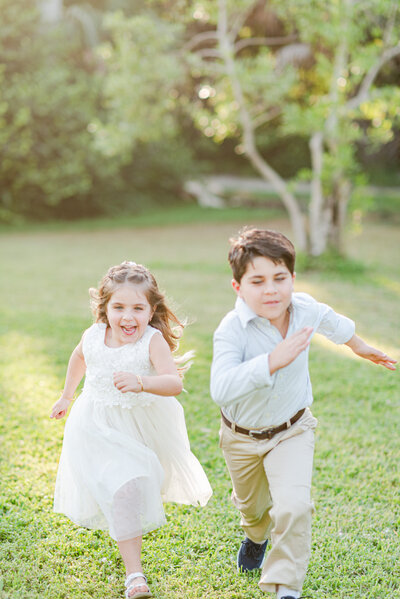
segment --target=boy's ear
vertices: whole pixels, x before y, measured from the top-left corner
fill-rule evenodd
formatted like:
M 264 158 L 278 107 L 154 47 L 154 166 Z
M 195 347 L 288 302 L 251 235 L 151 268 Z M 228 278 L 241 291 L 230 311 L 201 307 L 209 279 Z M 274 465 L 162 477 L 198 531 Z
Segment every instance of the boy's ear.
M 234 279 L 232 279 L 231 284 L 233 288 L 237 295 L 239 295 L 240 291 L 240 283 L 239 283 Z

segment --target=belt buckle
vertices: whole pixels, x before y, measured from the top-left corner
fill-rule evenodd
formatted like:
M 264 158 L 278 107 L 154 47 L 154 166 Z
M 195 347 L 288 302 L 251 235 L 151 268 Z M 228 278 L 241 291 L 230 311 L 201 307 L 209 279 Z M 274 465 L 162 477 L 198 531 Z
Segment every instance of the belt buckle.
M 272 438 L 272 430 L 274 429 L 265 429 L 261 431 L 259 430 L 249 430 L 249 433 L 248 433 L 251 438 L 258 439 L 263 435 L 266 435 L 269 440 Z

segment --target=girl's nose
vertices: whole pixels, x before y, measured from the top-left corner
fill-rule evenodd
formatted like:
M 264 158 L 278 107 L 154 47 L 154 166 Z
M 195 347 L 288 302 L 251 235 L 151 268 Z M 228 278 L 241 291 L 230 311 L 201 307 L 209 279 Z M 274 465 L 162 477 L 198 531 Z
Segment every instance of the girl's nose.
M 134 319 L 134 313 L 130 311 L 125 311 L 123 315 L 123 320 L 129 321 L 133 321 Z

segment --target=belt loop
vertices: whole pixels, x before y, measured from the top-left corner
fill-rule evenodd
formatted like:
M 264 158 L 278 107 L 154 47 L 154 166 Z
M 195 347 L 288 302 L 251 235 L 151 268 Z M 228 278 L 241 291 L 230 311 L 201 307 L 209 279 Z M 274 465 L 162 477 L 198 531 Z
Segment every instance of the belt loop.
M 234 432 L 235 434 L 236 430 L 236 425 L 233 421 L 231 424 L 231 428 L 232 432 Z
M 290 419 L 286 422 L 286 426 L 288 430 L 291 426 L 292 424 L 292 423 Z

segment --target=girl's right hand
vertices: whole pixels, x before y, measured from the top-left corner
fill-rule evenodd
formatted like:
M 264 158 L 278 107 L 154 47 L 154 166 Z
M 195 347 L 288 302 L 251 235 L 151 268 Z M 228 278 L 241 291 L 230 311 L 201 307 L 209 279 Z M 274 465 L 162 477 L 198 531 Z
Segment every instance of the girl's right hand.
M 50 418 L 60 419 L 64 417 L 65 416 L 67 412 L 69 407 L 73 400 L 71 399 L 61 398 L 53 405 L 51 413 Z

